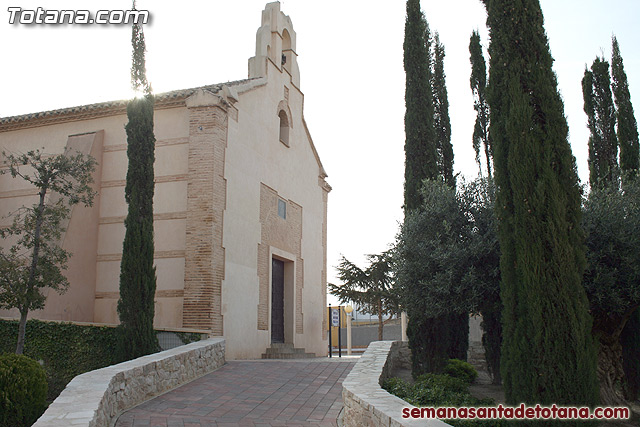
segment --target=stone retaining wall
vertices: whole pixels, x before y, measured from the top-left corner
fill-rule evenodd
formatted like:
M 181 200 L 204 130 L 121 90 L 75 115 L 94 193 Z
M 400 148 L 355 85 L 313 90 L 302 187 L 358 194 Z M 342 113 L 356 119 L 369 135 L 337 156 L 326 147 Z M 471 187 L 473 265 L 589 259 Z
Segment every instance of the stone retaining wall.
M 225 364 L 225 342 L 223 338 L 211 338 L 197 342 L 82 374 L 74 378 L 32 427 L 65 427 L 69 426 L 94 427 L 108 427 L 113 425 L 119 414 L 147 400 L 206 374 Z
M 344 410 L 343 423 L 344 427 L 379 426 L 391 427 L 408 426 L 445 427 L 450 425 L 442 421 L 433 419 L 415 420 L 402 418 L 402 409 L 410 406 L 405 401 L 389 393 L 381 388 L 382 382 L 389 377 L 394 369 L 400 367 L 410 367 L 410 352 L 406 342 L 393 341 L 378 341 L 372 342 L 343 382 L 343 396 Z

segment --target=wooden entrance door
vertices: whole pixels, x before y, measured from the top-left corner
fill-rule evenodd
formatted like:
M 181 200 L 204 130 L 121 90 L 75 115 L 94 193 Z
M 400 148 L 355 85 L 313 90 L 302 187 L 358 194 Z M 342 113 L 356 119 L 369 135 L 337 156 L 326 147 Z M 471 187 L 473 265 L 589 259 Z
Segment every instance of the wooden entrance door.
M 272 296 L 271 319 L 271 343 L 284 343 L 284 262 L 273 258 L 272 263 Z

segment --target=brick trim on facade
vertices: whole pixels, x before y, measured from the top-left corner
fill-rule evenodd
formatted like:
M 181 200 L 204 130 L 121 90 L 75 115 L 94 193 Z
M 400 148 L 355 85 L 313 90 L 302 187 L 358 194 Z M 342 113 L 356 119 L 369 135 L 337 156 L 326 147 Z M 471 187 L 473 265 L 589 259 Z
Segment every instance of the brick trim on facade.
M 302 257 L 302 206 L 286 199 L 286 220 L 278 216 L 278 199 L 283 200 L 275 190 L 262 183 L 260 190 L 260 209 L 261 241 L 258 245 L 258 261 L 259 295 L 257 323 L 257 330 L 269 330 L 270 320 L 270 300 L 271 280 L 270 276 L 271 256 L 270 248 L 276 248 L 291 254 L 295 256 L 295 268 L 295 330 L 296 334 L 302 334 L 304 330 L 302 309 L 304 278 L 304 261 Z
M 224 167 L 228 120 L 226 111 L 219 105 L 197 105 L 189 107 L 189 136 L 186 237 L 183 315 L 183 327 L 209 329 L 215 334 L 223 335 L 222 300 L 222 282 L 224 278 L 224 249 L 222 245 L 223 217 L 226 201 L 226 181 L 224 177 Z

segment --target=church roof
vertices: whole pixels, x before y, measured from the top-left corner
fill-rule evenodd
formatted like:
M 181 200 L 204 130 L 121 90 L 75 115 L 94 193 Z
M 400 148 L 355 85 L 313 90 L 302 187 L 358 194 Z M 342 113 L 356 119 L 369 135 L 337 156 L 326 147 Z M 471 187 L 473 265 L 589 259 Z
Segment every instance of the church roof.
M 59 109 L 8 117 L 0 118 L 0 131 L 33 126 L 41 126 L 49 124 L 53 122 L 70 121 L 74 121 L 120 114 L 125 113 L 128 100 L 117 100 Z M 169 108 L 184 105 L 184 100 L 200 89 L 216 94 L 225 86 L 239 86 L 254 80 L 254 78 L 197 87 L 166 92 L 155 95 L 155 108 L 160 109 Z

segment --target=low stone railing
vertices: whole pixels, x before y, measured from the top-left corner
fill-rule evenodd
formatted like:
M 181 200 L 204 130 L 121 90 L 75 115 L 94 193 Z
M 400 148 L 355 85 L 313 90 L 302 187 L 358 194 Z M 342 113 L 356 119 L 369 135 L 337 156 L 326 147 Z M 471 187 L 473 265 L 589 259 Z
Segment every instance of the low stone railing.
M 110 427 L 121 413 L 153 397 L 168 391 L 217 369 L 225 363 L 225 342 L 223 338 L 211 338 L 82 374 L 75 377 L 32 427 L 65 427 L 69 426 L 94 427 Z
M 372 342 L 343 382 L 343 390 L 342 394 L 344 406 L 343 425 L 347 427 L 374 426 L 410 426 L 445 427 L 450 425 L 439 420 L 433 419 L 402 419 L 402 410 L 411 406 L 403 400 L 381 388 L 381 384 L 388 378 L 396 367 L 410 367 L 410 351 L 406 342 L 378 341 Z

